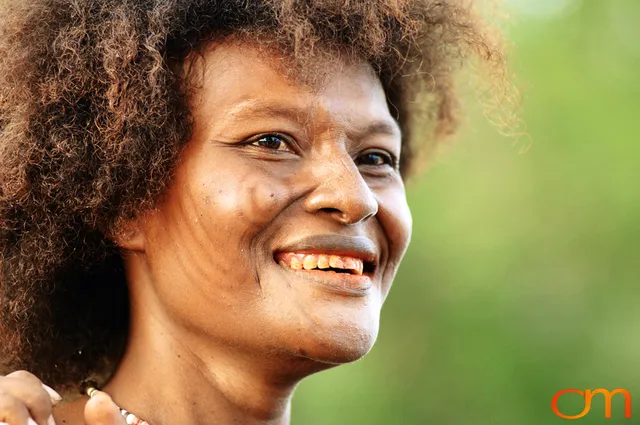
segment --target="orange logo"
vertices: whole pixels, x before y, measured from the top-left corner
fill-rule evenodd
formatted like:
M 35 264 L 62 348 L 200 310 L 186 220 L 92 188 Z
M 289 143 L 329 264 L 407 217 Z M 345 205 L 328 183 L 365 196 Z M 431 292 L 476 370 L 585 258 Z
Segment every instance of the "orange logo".
M 611 400 L 614 395 L 621 394 L 625 397 L 625 418 L 631 418 L 631 398 L 630 394 L 627 390 L 618 388 L 611 391 L 603 389 L 587 390 L 583 391 L 576 389 L 566 389 L 560 391 L 554 395 L 551 401 L 551 406 L 554 413 L 561 418 L 573 420 L 581 418 L 587 415 L 591 409 L 591 402 L 594 395 L 601 394 L 605 397 L 605 418 L 611 418 Z M 560 397 L 567 393 L 576 393 L 582 395 L 585 401 L 585 406 L 583 411 L 577 415 L 566 415 L 560 412 L 557 404 Z

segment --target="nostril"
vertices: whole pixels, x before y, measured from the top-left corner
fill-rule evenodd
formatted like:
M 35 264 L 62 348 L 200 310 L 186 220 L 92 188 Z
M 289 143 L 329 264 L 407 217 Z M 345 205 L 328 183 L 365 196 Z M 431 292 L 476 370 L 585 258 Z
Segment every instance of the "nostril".
M 329 207 L 319 208 L 318 212 L 324 213 L 343 224 L 353 224 L 358 223 L 367 219 L 374 216 L 376 212 L 372 212 L 367 214 L 366 211 L 350 211 L 348 212 L 338 208 Z
M 342 211 L 339 209 L 338 208 L 324 207 L 325 208 L 321 208 L 320 211 L 331 214 L 336 214 L 334 213 L 342 214 Z
M 368 219 L 376 215 L 378 207 L 377 201 L 370 190 L 358 187 L 346 194 L 342 188 L 338 188 L 333 184 L 321 184 L 307 196 L 304 202 L 304 208 L 308 213 L 325 215 L 338 222 L 346 225 L 359 223 Z M 352 186 L 348 181 L 348 186 Z

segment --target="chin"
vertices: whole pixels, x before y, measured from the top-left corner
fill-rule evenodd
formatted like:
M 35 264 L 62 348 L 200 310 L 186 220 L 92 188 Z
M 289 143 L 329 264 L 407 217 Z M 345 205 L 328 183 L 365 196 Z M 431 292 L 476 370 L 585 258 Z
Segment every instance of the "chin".
M 295 349 L 296 355 L 313 361 L 318 364 L 327 367 L 353 362 L 362 358 L 371 350 L 377 338 L 379 326 L 377 318 L 366 324 L 350 322 L 318 324 L 314 329 L 308 329 L 304 337 L 298 340 Z

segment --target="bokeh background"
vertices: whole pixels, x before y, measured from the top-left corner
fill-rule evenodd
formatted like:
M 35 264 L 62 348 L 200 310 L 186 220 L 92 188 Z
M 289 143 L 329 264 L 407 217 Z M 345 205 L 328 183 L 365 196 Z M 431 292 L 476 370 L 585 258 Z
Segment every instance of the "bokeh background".
M 550 402 L 554 393 L 565 388 L 625 388 L 631 392 L 635 409 L 632 419 L 624 419 L 622 397 L 613 400 L 613 419 L 604 420 L 604 400 L 595 398 L 591 412 L 576 424 L 640 424 L 640 0 L 505 0 L 505 8 L 513 15 L 506 31 L 513 46 L 510 61 L 523 97 L 522 106 L 528 137 L 518 139 L 501 136 L 484 118 L 482 108 L 471 100 L 467 122 L 460 137 L 433 159 L 431 169 L 409 187 L 409 200 L 414 214 L 415 226 L 412 244 L 383 311 L 381 333 L 373 351 L 362 361 L 313 376 L 302 383 L 294 398 L 293 425 L 365 424 L 548 425 L 568 423 L 552 413 Z M 559 407 L 567 414 L 579 414 L 585 402 L 576 394 L 563 397 Z

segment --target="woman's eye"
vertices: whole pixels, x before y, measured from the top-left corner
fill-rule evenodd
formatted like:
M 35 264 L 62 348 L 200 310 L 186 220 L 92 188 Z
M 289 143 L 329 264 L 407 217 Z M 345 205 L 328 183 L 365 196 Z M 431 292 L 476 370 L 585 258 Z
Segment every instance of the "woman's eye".
M 258 139 L 252 142 L 251 145 L 257 146 L 263 148 L 276 151 L 293 152 L 287 141 L 283 137 L 276 134 L 271 134 L 262 136 Z
M 396 166 L 396 162 L 394 158 L 390 154 L 382 152 L 369 152 L 359 157 L 357 161 L 359 165 L 382 166 L 387 165 L 393 168 L 397 167 Z

